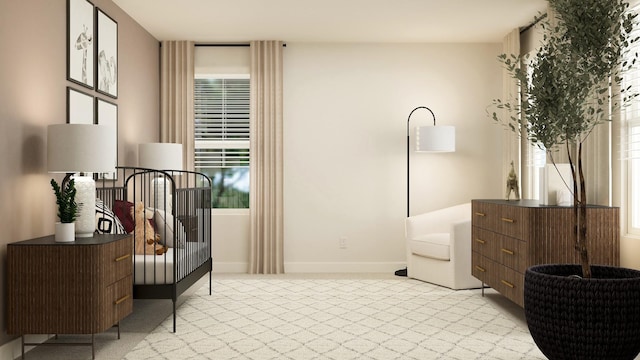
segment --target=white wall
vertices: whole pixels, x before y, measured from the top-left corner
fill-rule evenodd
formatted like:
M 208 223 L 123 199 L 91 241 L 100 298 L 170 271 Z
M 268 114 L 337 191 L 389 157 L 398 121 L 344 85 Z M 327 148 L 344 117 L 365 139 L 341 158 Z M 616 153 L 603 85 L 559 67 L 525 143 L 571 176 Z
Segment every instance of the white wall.
M 405 265 L 404 220 L 406 213 L 406 128 L 408 115 L 416 106 L 426 106 L 435 112 L 438 124 L 457 126 L 457 152 L 448 154 L 412 153 L 411 205 L 413 214 L 468 201 L 473 198 L 493 198 L 502 196 L 500 128 L 486 117 L 485 107 L 501 93 L 501 71 L 496 57 L 502 47 L 498 44 L 345 44 L 287 43 L 284 60 L 285 266 L 287 272 L 344 272 L 354 271 L 389 272 Z M 233 220 L 215 217 L 214 258 L 216 271 L 246 268 L 239 261 L 248 259 L 248 239 L 241 238 L 230 224 L 249 223 L 243 220 Z M 432 124 L 432 116 L 425 110 L 418 110 L 412 115 L 411 126 Z M 346 237 L 347 249 L 339 249 L 340 237 Z

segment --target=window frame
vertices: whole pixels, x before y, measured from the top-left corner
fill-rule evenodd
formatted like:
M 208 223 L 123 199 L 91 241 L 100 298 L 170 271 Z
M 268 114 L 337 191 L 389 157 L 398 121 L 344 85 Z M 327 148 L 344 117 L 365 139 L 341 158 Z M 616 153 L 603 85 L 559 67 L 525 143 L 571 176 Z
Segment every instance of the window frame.
M 248 158 L 250 164 L 252 160 L 252 157 L 250 153 L 250 140 L 197 140 L 194 134 L 194 153 L 198 149 L 246 149 L 249 153 Z M 250 74 L 246 73 L 242 74 L 232 74 L 196 73 L 194 76 L 194 89 L 197 79 L 246 79 L 250 80 Z M 217 208 L 211 207 L 212 214 L 237 215 L 244 215 L 249 214 L 250 204 L 248 208 Z M 194 111 L 194 133 L 196 132 L 195 125 L 195 108 Z M 244 168 L 250 167 L 248 166 L 241 166 Z M 239 166 L 228 166 L 232 168 Z M 249 188 L 249 195 L 251 192 L 251 188 Z

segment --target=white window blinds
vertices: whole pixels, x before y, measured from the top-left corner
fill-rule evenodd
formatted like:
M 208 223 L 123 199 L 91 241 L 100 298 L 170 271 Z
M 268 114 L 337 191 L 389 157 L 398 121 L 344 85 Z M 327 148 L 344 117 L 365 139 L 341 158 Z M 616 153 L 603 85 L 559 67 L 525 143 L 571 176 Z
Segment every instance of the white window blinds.
M 196 168 L 249 167 L 249 78 L 195 78 L 195 145 L 196 151 L 195 158 Z

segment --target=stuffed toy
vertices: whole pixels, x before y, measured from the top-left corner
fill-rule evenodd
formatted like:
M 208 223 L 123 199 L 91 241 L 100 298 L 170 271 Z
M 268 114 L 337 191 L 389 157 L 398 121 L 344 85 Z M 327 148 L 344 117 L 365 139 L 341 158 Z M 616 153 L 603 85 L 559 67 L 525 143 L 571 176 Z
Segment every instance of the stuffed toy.
M 161 255 L 167 252 L 167 247 L 159 243 L 160 236 L 154 229 L 149 220 L 153 218 L 153 212 L 146 210 L 142 202 L 138 202 L 131 208 L 132 216 L 135 220 L 134 238 L 135 240 L 135 253 L 145 255 L 154 255 L 152 254 Z

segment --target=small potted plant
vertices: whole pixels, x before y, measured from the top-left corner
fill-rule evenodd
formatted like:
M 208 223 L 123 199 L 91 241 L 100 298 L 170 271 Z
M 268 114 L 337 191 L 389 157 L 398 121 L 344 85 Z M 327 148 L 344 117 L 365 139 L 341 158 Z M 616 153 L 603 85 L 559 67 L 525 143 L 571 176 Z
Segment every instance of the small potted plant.
M 495 111 L 492 116 L 546 151 L 552 163 L 554 152 L 565 151 L 572 171 L 572 179 L 566 179 L 574 198 L 572 230 L 574 241 L 580 264 L 547 264 L 530 267 L 525 273 L 524 292 L 525 315 L 530 332 L 541 351 L 550 359 L 634 359 L 640 351 L 640 272 L 632 269 L 591 264 L 588 250 L 590 237 L 587 231 L 587 216 L 586 181 L 583 169 L 583 144 L 595 126 L 610 121 L 606 109 L 619 110 L 636 98 L 635 91 L 624 85 L 621 75 L 636 64 L 637 55 L 629 52 L 629 46 L 637 40 L 632 32 L 636 22 L 636 14 L 630 11 L 628 3 L 623 0 L 548 0 L 552 11 L 547 20 L 541 22 L 544 32 L 543 44 L 531 61 L 529 74 L 520 65 L 525 57 L 501 55 L 500 60 L 521 85 L 524 100 L 495 100 L 493 105 L 499 109 L 513 110 L 514 115 L 502 120 Z
M 52 178 L 51 183 L 52 187 L 56 196 L 56 201 L 58 208 L 58 216 L 61 222 L 57 222 L 55 226 L 55 242 L 69 242 L 75 240 L 75 222 L 78 212 L 78 206 L 75 200 L 76 190 L 74 180 L 72 179 L 66 183 L 63 180 L 62 187 Z

